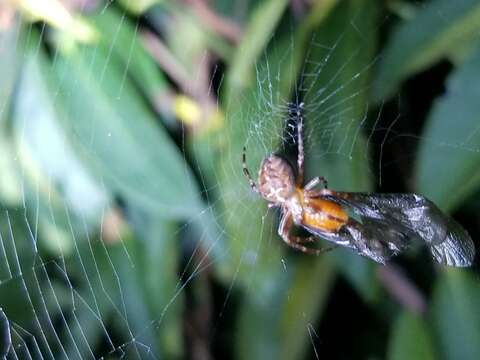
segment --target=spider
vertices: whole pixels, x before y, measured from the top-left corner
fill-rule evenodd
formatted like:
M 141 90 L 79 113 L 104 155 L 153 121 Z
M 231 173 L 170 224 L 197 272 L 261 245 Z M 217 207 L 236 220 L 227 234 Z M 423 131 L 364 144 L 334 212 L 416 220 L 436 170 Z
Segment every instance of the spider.
M 304 156 L 302 103 L 296 110 L 297 128 L 297 172 L 296 177 L 293 167 L 283 158 L 275 154 L 270 154 L 262 161 L 258 175 L 258 184 L 253 180 L 246 163 L 246 146 L 243 147 L 242 160 L 243 172 L 249 183 L 252 190 L 266 200 L 269 207 L 280 207 L 282 214 L 278 230 L 279 235 L 289 246 L 305 253 L 317 255 L 340 246 L 351 248 L 360 255 L 365 256 L 383 264 L 393 256 L 405 250 L 415 241 L 422 241 L 426 244 L 435 260 L 440 263 L 453 266 L 468 266 L 472 264 L 475 253 L 474 245 L 468 233 L 454 220 L 443 213 L 434 203 L 422 196 L 415 194 L 388 194 L 345 192 L 329 190 L 327 181 L 323 176 L 315 177 L 304 186 Z M 334 245 L 322 248 L 312 248 L 305 245 L 315 242 L 317 236 L 334 243 Z M 294 225 L 304 228 L 311 234 L 307 237 L 293 236 L 290 231 Z M 318 185 L 324 185 L 319 190 Z

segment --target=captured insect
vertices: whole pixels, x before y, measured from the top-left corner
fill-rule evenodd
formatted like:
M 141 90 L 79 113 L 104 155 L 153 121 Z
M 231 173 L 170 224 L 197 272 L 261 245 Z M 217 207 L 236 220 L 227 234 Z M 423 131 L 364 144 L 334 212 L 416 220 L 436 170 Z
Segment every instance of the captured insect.
M 297 125 L 297 140 L 298 152 L 296 177 L 293 168 L 284 158 L 274 154 L 267 156 L 261 164 L 258 175 L 258 186 L 252 178 L 246 163 L 246 147 L 243 148 L 242 160 L 243 172 L 249 182 L 251 189 L 269 202 L 269 207 L 280 207 L 282 212 L 278 233 L 289 246 L 306 253 L 317 255 L 340 246 L 351 248 L 360 255 L 370 258 L 379 263 L 385 264 L 391 257 L 402 252 L 415 242 L 422 241 L 429 249 L 433 258 L 439 263 L 453 266 L 464 267 L 472 265 L 475 254 L 475 248 L 471 237 L 463 227 L 442 212 L 433 202 L 422 196 L 415 194 L 391 194 L 339 192 L 328 189 L 327 180 L 323 177 L 315 177 L 303 187 L 304 169 L 303 119 L 301 113 L 302 103 L 296 111 Z M 314 248 L 307 246 L 316 241 L 316 236 L 332 242 L 333 246 L 321 248 Z M 307 237 L 294 236 L 290 233 L 294 224 L 307 230 L 312 235 Z M 324 185 L 319 190 L 318 185 Z

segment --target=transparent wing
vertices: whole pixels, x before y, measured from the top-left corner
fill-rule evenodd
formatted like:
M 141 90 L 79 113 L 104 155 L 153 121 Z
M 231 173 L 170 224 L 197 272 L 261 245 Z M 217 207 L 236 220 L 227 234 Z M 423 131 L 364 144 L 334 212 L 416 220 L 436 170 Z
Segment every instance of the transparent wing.
M 397 224 L 391 224 L 380 219 L 373 220 L 364 218 L 363 222 L 351 220 L 337 232 L 325 232 L 320 229 L 307 226 L 304 226 L 308 231 L 336 244 L 342 246 L 351 248 L 359 254 L 370 258 L 380 263 L 386 263 L 391 257 L 396 255 L 408 247 L 412 239 L 412 235 L 407 228 L 402 227 Z
M 475 249 L 474 244 L 470 236 L 464 228 L 452 219 L 447 219 L 447 233 L 444 241 L 430 246 L 431 253 L 435 260 L 440 263 L 452 266 L 466 267 L 472 265 L 475 255 Z
M 327 234 L 317 229 L 308 229 L 308 230 L 340 245 L 346 246 L 354 249 L 362 255 L 369 257 L 378 262 L 384 263 L 391 257 L 406 249 L 415 241 L 420 241 L 427 245 L 434 259 L 441 264 L 461 267 L 470 266 L 474 260 L 475 250 L 473 242 L 467 231 L 451 218 L 446 215 L 433 203 L 424 197 L 414 194 L 395 194 L 341 193 L 320 196 L 340 204 L 352 214 L 353 219 L 336 234 Z

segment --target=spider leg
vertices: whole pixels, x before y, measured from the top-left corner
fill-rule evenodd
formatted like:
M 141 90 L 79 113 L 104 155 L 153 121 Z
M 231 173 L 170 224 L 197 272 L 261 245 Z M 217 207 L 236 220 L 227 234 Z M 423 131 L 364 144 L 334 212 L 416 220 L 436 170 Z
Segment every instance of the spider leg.
M 293 248 L 308 254 L 318 255 L 325 252 L 335 249 L 337 245 L 316 249 L 307 247 L 301 244 L 307 242 L 311 242 L 315 240 L 313 237 L 304 238 L 296 236 L 291 235 L 290 231 L 293 225 L 293 218 L 290 212 L 286 211 L 282 216 L 279 227 L 278 232 L 286 244 Z
M 259 194 L 259 191 L 257 186 L 255 182 L 252 178 L 248 169 L 246 162 L 246 146 L 243 147 L 242 158 L 242 162 L 243 174 L 245 175 L 249 182 L 249 184 L 251 188 L 255 193 Z
M 317 239 L 313 236 L 302 237 L 296 236 L 297 237 L 293 237 L 295 242 L 299 244 L 314 243 Z
M 297 131 L 298 141 L 297 139 L 298 147 L 298 155 L 297 159 L 298 175 L 296 180 L 297 186 L 301 186 L 303 182 L 304 172 L 304 154 L 303 131 L 303 116 L 301 112 L 304 103 L 300 103 L 297 112 L 298 121 L 297 126 Z
M 322 176 L 318 177 L 316 177 L 309 181 L 304 188 L 306 190 L 310 190 L 312 189 L 320 183 L 323 183 L 324 189 L 328 189 L 328 182 L 326 178 Z
M 305 195 L 313 198 L 325 196 L 337 196 L 341 198 L 346 198 L 347 195 L 344 195 L 347 193 L 336 192 L 332 190 L 328 189 L 323 189 L 319 190 L 315 189 L 306 189 L 305 187 Z

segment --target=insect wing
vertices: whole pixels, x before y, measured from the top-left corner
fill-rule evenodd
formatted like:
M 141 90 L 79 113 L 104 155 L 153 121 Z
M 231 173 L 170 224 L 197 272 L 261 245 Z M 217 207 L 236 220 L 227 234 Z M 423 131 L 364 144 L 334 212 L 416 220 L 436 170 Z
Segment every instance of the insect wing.
M 308 231 L 338 245 L 350 248 L 359 254 L 370 258 L 377 262 L 384 264 L 393 256 L 404 250 L 410 243 L 411 237 L 407 229 L 396 224 L 392 225 L 382 220 L 378 219 L 374 220 L 364 219 L 364 222 L 350 221 L 337 232 L 326 232 L 319 229 L 308 226 L 304 226 Z
M 380 241 L 401 251 L 409 246 L 412 240 L 420 239 L 427 245 L 434 259 L 441 264 L 463 267 L 472 265 L 475 254 L 475 250 L 473 242 L 469 234 L 455 221 L 446 215 L 432 202 L 424 197 L 414 194 L 393 194 L 343 193 L 332 194 L 325 197 L 342 205 L 360 218 L 360 230 L 366 231 L 363 241 L 370 242 Z M 388 236 L 389 232 L 383 229 L 390 226 L 392 236 Z M 386 236 L 383 241 L 380 237 L 383 232 Z M 395 233 L 400 236 L 395 240 Z M 379 230 L 373 230 L 376 226 Z
M 430 250 L 432 255 L 437 262 L 451 266 L 467 267 L 472 265 L 475 255 L 475 249 L 473 241 L 465 229 L 455 221 L 452 219 L 447 219 L 447 235 L 445 241 L 438 244 L 431 245 Z

